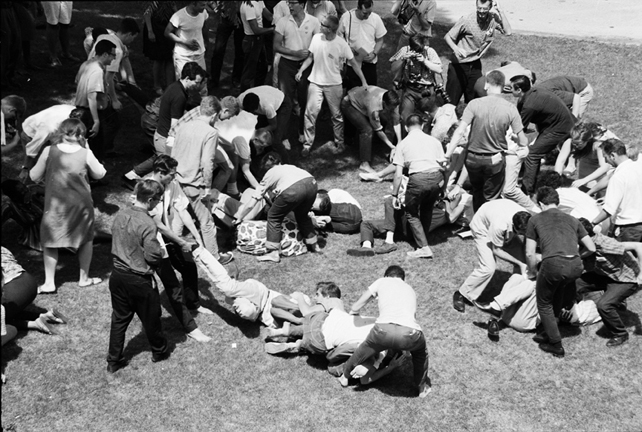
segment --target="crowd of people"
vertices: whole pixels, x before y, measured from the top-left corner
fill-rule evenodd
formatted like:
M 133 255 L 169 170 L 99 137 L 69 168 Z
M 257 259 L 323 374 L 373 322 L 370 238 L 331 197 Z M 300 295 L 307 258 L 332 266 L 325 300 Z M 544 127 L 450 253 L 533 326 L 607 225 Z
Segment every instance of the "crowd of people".
M 496 0 L 471 0 L 477 9 L 458 20 L 443 38 L 451 53 L 437 52 L 430 45 L 436 0 L 397 0 L 391 10 L 403 28 L 398 43 L 387 39 L 388 28 L 369 0 L 358 0 L 355 9 L 347 10 L 343 1 L 293 0 L 286 1 L 192 2 L 178 10 L 174 2 L 148 2 L 142 15 L 143 53 L 153 64 L 154 97 L 147 96 L 138 86 L 127 48 L 142 30 L 134 18 L 124 18 L 117 29 L 88 28 L 84 45 L 88 59 L 78 67 L 74 105 L 55 105 L 25 118 L 28 103 L 16 94 L 2 99 L 3 154 L 20 145 L 25 156 L 18 183 L 45 186 L 41 216 L 27 221 L 11 179 L 3 179 L 3 224 L 10 216 L 25 227 L 39 223 L 39 233 L 27 243 L 43 252 L 45 282 L 38 287 L 3 246 L 3 310 L 10 324 L 36 295 L 56 293 L 55 273 L 60 247 L 76 251 L 80 264 L 79 287 L 103 282 L 89 274 L 96 229 L 91 186 L 108 174 L 103 161 L 120 156 L 115 147 L 124 97 L 136 104 L 154 156 L 132 167 L 123 177 L 124 186 L 133 189 L 132 204 L 116 213 L 111 230 L 113 268 L 108 282 L 113 309 L 107 361 L 111 374 L 128 365 L 123 353 L 126 329 L 136 314 L 142 322 L 155 362 L 169 358 L 168 343 L 162 332 L 160 298 L 153 274 L 158 274 L 173 311 L 188 336 L 202 343 L 211 340 L 196 325 L 192 315 L 215 313 L 200 304 L 197 285 L 199 267 L 242 319 L 260 322 L 268 328 L 265 350 L 271 354 L 307 353 L 327 356 L 330 371 L 346 387 L 355 378 L 367 385 L 396 369 L 410 352 L 417 395 L 425 397 L 430 391 L 427 343 L 416 316 L 417 300 L 401 266 L 391 265 L 346 312 L 335 282 L 319 282 L 314 299 L 301 292 L 282 294 L 253 279 L 240 281 L 232 265 L 233 252 L 220 250 L 216 231 L 238 232 L 238 252 L 256 254 L 258 261 L 274 263 L 306 252 L 322 254 L 317 237 L 326 231 L 360 235 L 359 245 L 346 251 L 349 256 L 364 257 L 397 252 L 396 240 L 416 245 L 407 258 L 429 259 L 440 252 L 429 247 L 430 233 L 441 225 L 457 224 L 473 238 L 476 254 L 475 268 L 453 295 L 453 308 L 462 313 L 470 305 L 490 314 L 488 335 L 496 339 L 502 327 L 538 332 L 533 338 L 545 352 L 564 357 L 558 322 L 587 325 L 601 320 L 610 332 L 607 347 L 623 345 L 630 337 L 617 311 L 642 283 L 642 165 L 637 147 L 628 145 L 600 124 L 583 120 L 594 90 L 584 78 L 564 75 L 538 81 L 535 73 L 515 61 L 504 62 L 500 68 L 483 73 L 482 60 L 498 33 L 511 35 L 511 23 Z M 392 190 L 383 200 L 384 220 L 363 220 L 361 203 L 345 190 L 321 190 L 313 174 L 294 164 L 301 159 L 318 156 L 316 132 L 321 123 L 331 123 L 333 140 L 323 146 L 338 154 L 357 146 L 361 181 L 381 182 L 392 175 Z M 498 258 L 514 266 L 513 276 L 490 302 L 480 301 L 496 269 Z M 64 59 L 72 59 L 64 33 L 71 17 L 71 2 L 61 2 L 58 25 Z M 61 312 L 49 310 L 21 326 L 51 332 L 47 323 L 65 323 Z M 234 53 L 231 88 L 220 84 L 227 40 L 234 35 Z M 210 67 L 206 63 L 209 14 L 218 16 Z M 377 172 L 371 164 L 381 142 L 388 150 L 389 165 Z M 358 312 L 373 296 L 378 299 L 379 317 L 361 317 Z M 380 56 L 384 43 L 397 46 L 390 58 Z M 393 81 L 384 83 L 377 73 L 390 68 Z M 553 169 L 540 169 L 546 158 L 556 158 Z M 60 63 L 52 44 L 51 67 Z M 3 343 L 15 333 L 3 327 Z M 375 246 L 375 236 L 385 237 L 383 245 Z

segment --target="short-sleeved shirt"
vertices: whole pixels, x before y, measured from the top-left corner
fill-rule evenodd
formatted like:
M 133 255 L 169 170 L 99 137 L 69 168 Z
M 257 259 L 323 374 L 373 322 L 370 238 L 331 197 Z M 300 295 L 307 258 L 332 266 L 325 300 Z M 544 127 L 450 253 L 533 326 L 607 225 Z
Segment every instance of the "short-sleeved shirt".
M 381 123 L 380 114 L 383 109 L 383 97 L 387 90 L 376 86 L 368 86 L 366 87 L 357 87 L 348 91 L 348 98 L 352 106 L 362 114 L 367 117 L 371 125 L 375 131 L 383 130 L 383 127 Z
M 621 163 L 615 170 L 613 175 L 609 181 L 604 201 L 604 210 L 614 217 L 614 223 L 617 225 L 625 225 L 634 224 L 642 222 L 642 157 L 635 161 L 629 159 Z
M 253 196 L 258 199 L 262 198 L 268 191 L 272 191 L 275 197 L 279 195 L 284 191 L 295 183 L 301 180 L 312 177 L 312 175 L 306 171 L 295 166 L 286 164 L 284 165 L 277 165 L 267 171 Z
M 553 257 L 574 256 L 578 256 L 578 242 L 588 234 L 578 219 L 564 213 L 556 208 L 551 208 L 531 217 L 528 223 L 526 233 L 526 238 L 536 241 L 540 247 L 542 254 L 542 260 Z
M 457 55 L 453 55 L 451 59 L 454 63 L 467 63 L 479 60 L 489 45 L 494 41 L 495 29 L 503 33 L 504 31 L 502 25 L 495 21 L 494 17 L 490 16 L 483 29 L 478 22 L 476 12 L 467 16 L 460 18 L 453 27 L 449 30 L 448 34 L 452 39 L 460 50 L 464 51 L 465 57 L 460 59 Z
M 332 2 L 327 0 L 322 0 L 315 6 L 312 1 L 306 1 L 306 7 L 305 12 L 313 16 L 319 20 L 319 22 L 323 22 L 328 15 L 337 16 L 336 8 Z
M 308 49 L 314 35 L 320 32 L 320 23 L 318 19 L 313 16 L 306 13 L 301 25 L 299 26 L 293 16 L 289 15 L 282 18 L 276 22 L 275 32 L 283 36 L 283 46 L 288 49 L 296 51 L 301 50 Z M 281 54 L 282 57 L 294 61 L 300 60 L 290 55 Z
M 341 70 L 344 63 L 354 58 L 352 51 L 345 40 L 337 36 L 329 42 L 324 35 L 320 33 L 313 37 L 309 49 L 314 59 L 311 73 L 309 77 L 309 81 L 317 85 L 342 85 Z
M 240 159 L 247 160 L 251 160 L 251 153 L 250 142 L 255 132 L 255 128 L 258 121 L 256 116 L 241 109 L 238 115 L 225 120 L 219 121 L 214 125 L 218 132 L 219 144 L 227 151 L 231 150 L 238 155 Z M 238 137 L 242 137 L 239 141 Z
M 362 317 L 358 315 L 351 315 L 342 310 L 332 309 L 328 314 L 322 326 L 322 331 L 327 349 L 330 350 L 347 343 L 354 343 L 358 344 L 364 341 L 374 326 L 375 319 L 368 317 Z
M 282 91 L 274 87 L 266 85 L 259 86 L 249 89 L 242 93 L 238 97 L 239 103 L 242 107 L 245 96 L 250 93 L 256 94 L 259 98 L 259 107 L 257 111 L 257 114 L 266 116 L 269 120 L 275 118 L 278 110 L 283 102 L 285 94 Z
M 337 32 L 337 36 L 347 40 L 351 49 L 355 51 L 363 50 L 368 53 L 372 53 L 376 44 L 376 39 L 382 38 L 386 35 L 387 31 L 383 22 L 380 16 L 374 12 L 370 14 L 368 18 L 364 20 L 357 18 L 355 9 L 341 15 L 339 27 Z M 376 56 L 371 63 L 377 63 L 377 57 Z
M 572 115 L 568 108 L 560 98 L 549 90 L 538 87 L 534 87 L 525 93 L 518 103 L 517 108 L 520 113 L 523 125 L 527 125 L 530 123 L 537 125 L 540 135 L 547 131 L 569 134 L 575 123 Z
M 523 207 L 511 200 L 505 199 L 500 199 L 487 202 L 482 205 L 475 214 L 470 224 L 470 227 L 474 238 L 485 238 L 497 248 L 503 247 L 513 237 L 513 216 L 520 211 L 526 211 Z
M 187 8 L 182 8 L 173 14 L 169 22 L 177 29 L 176 36 L 185 41 L 194 39 L 198 41 L 199 47 L 198 49 L 193 51 L 189 49 L 182 44 L 174 44 L 174 52 L 182 56 L 203 54 L 205 51 L 205 47 L 203 35 L 203 28 L 205 21 L 208 17 L 207 11 L 205 10 L 194 17 L 187 12 Z
M 25 145 L 26 155 L 30 157 L 36 157 L 39 153 L 43 146 L 49 138 L 58 128 L 63 121 L 68 118 L 70 114 L 76 107 L 72 105 L 67 105 L 63 104 L 53 106 L 43 110 L 27 118 L 22 125 L 24 133 L 33 139 Z
M 168 86 L 161 98 L 156 132 L 163 137 L 167 137 L 171 126 L 171 119 L 180 119 L 184 114 L 188 96 L 184 87 L 180 81 L 176 81 Z
M 257 25 L 259 28 L 263 28 L 263 22 L 262 13 L 265 6 L 263 1 L 251 1 L 249 5 L 244 0 L 240 7 L 240 12 L 241 20 L 243 27 L 245 35 L 254 35 L 254 34 L 250 26 L 249 21 L 256 20 Z
M 598 273 L 608 277 L 615 281 L 625 283 L 637 283 L 637 276 L 640 270 L 639 264 L 637 260 L 630 251 L 627 251 L 622 243 L 615 239 L 598 233 L 592 239 L 596 247 L 596 254 L 595 271 Z
M 413 288 L 400 278 L 392 277 L 385 277 L 379 279 L 367 288 L 373 296 L 378 297 L 379 316 L 375 322 L 379 324 L 395 324 L 407 327 L 421 331 L 421 328 L 416 319 L 416 313 L 417 305 L 416 294 Z
M 26 271 L 23 268 L 17 261 L 14 256 L 9 250 L 4 247 L 1 247 L 1 260 L 2 274 L 4 281 L 4 285 L 10 282 Z
M 572 76 L 557 76 L 541 82 L 537 84 L 537 87 L 546 89 L 557 95 L 568 107 L 572 107 L 575 94 L 578 94 L 587 87 L 588 83 L 584 78 Z
M 436 0 L 423 0 L 419 5 L 417 11 L 412 16 L 403 29 L 404 34 L 411 36 L 418 34 L 428 36 L 432 36 L 432 24 L 436 16 L 437 6 Z M 429 25 L 426 30 L 422 25 L 420 21 L 420 15 Z
M 115 33 L 110 33 L 101 35 L 97 38 L 96 43 L 97 43 L 103 40 L 107 40 L 111 42 L 116 46 L 115 50 L 116 56 L 110 65 L 106 66 L 106 71 L 115 73 L 119 71 L 122 60 L 129 57 L 129 52 L 127 47 Z M 94 44 L 88 56 L 88 59 L 92 59 L 96 56 L 95 52 L 95 48 L 96 44 Z
M 586 193 L 577 188 L 571 187 L 567 188 L 558 188 L 557 190 L 560 201 L 558 209 L 576 218 L 585 218 L 590 221 L 596 218 L 600 212 L 600 208 L 596 200 Z
M 409 174 L 431 171 L 436 171 L 441 168 L 440 161 L 446 160 L 441 142 L 431 136 L 426 134 L 418 129 L 410 131 L 406 137 L 397 145 L 397 149 L 392 163 L 397 166 L 402 166 L 408 169 Z
M 523 130 L 522 122 L 519 114 L 515 106 L 497 95 L 489 95 L 484 97 L 472 100 L 466 107 L 462 116 L 462 121 L 471 126 L 468 149 L 473 152 L 485 154 L 493 154 L 505 151 L 509 148 L 506 138 L 506 132 L 510 126 L 516 135 Z
M 354 205 L 360 209 L 361 209 L 361 206 L 357 200 L 348 192 L 344 190 L 340 189 L 332 189 L 328 191 L 328 195 L 332 204 L 342 204 L 342 203 Z
M 92 93 L 97 93 L 97 95 L 99 106 L 106 101 L 104 75 L 105 69 L 99 61 L 89 60 L 82 64 L 76 77 L 76 81 L 77 85 L 75 103 L 76 106 L 89 107 L 88 96 Z

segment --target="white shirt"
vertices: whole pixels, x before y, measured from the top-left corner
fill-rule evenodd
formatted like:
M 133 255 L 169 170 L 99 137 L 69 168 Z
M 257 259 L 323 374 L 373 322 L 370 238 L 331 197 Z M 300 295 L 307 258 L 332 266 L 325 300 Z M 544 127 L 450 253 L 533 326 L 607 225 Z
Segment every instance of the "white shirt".
M 271 86 L 264 85 L 248 89 L 239 95 L 238 100 L 241 106 L 243 105 L 243 101 L 246 95 L 250 93 L 253 93 L 259 97 L 259 106 L 257 113 L 265 116 L 269 119 L 275 118 L 277 114 L 277 110 L 281 107 L 285 94 L 280 90 Z
M 642 222 L 642 157 L 635 161 L 628 159 L 622 163 L 616 168 L 614 173 L 609 182 L 604 201 L 604 210 L 614 217 L 614 221 L 615 225 L 627 225 Z
M 50 135 L 55 132 L 63 121 L 68 118 L 70 114 L 76 107 L 72 105 L 66 105 L 55 105 L 39 112 L 27 118 L 23 123 L 23 132 L 32 139 L 25 145 L 26 155 L 30 157 L 36 157 L 44 144 L 48 140 Z
M 205 10 L 195 17 L 190 15 L 187 11 L 187 8 L 183 8 L 173 14 L 169 22 L 177 29 L 176 36 L 185 41 L 194 39 L 198 41 L 199 47 L 198 49 L 193 51 L 181 44 L 174 44 L 174 52 L 182 56 L 203 54 L 205 51 L 204 39 L 202 30 L 206 19 L 208 18 L 208 14 Z
M 283 0 L 278 3 L 273 9 L 273 23 L 277 24 L 282 18 L 287 17 L 291 15 L 288 5 L 288 1 L 287 0 Z
M 412 287 L 399 278 L 393 277 L 391 278 L 386 277 L 378 279 L 368 289 L 373 296 L 378 297 L 379 316 L 376 320 L 376 323 L 383 324 L 397 324 L 421 331 L 421 327 L 416 320 L 416 294 Z
M 356 17 L 356 10 L 353 9 L 341 16 L 339 27 L 337 33 L 338 36 L 345 39 L 349 42 L 350 48 L 355 51 L 362 50 L 368 53 L 373 52 L 377 39 L 384 37 L 387 31 L 383 22 L 380 16 L 373 12 L 366 20 L 361 20 Z M 377 63 L 377 57 L 371 62 L 372 63 Z
M 330 199 L 331 203 L 336 204 L 343 203 L 352 204 L 361 209 L 361 207 L 359 203 L 351 194 L 344 190 L 338 189 L 332 189 L 328 191 L 328 195 Z
M 314 35 L 320 32 L 320 22 L 314 17 L 306 13 L 300 27 L 294 17 L 289 15 L 276 22 L 275 32 L 283 36 L 283 46 L 288 49 L 296 51 L 301 50 L 308 49 Z M 285 58 L 295 61 L 299 60 L 291 55 L 281 54 Z
M 373 327 L 375 322 L 375 318 L 369 317 L 363 317 L 356 315 L 351 315 L 337 308 L 331 310 L 322 325 L 322 333 L 328 350 L 331 350 L 343 344 L 350 343 L 355 343 L 359 344 L 364 341 Z
M 408 168 L 409 174 L 432 171 L 436 171 L 441 168 L 440 161 L 445 161 L 445 157 L 442 145 L 440 141 L 418 129 L 413 129 L 408 134 L 399 144 L 392 163 L 397 166 L 402 166 Z
M 255 132 L 255 127 L 258 121 L 256 116 L 241 109 L 238 115 L 225 120 L 217 121 L 215 127 L 218 131 L 218 135 L 219 143 L 227 150 L 233 150 L 241 159 L 250 160 L 250 142 Z M 238 137 L 242 137 L 244 142 L 242 145 L 233 147 L 233 140 Z
M 501 248 L 509 240 L 513 232 L 512 219 L 517 212 L 526 210 L 512 200 L 502 199 L 488 201 L 480 207 L 471 221 L 470 227 L 474 238 L 479 239 L 486 237 L 496 247 Z
M 309 77 L 309 81 L 317 85 L 342 85 L 341 70 L 344 63 L 354 57 L 353 53 L 345 40 L 337 36 L 329 42 L 324 35 L 320 33 L 313 37 L 309 49 L 313 56 L 314 61 L 311 73 Z
M 121 63 L 121 61 L 129 56 L 129 54 L 127 46 L 123 44 L 119 37 L 112 31 L 107 30 L 112 33 L 100 35 L 95 42 L 97 43 L 103 40 L 107 40 L 111 42 L 116 46 L 115 50 L 116 56 L 114 60 L 110 64 L 106 66 L 106 71 L 115 73 L 119 71 Z M 88 59 L 91 59 L 96 56 L 95 52 L 95 48 L 96 44 L 94 44 L 88 56 Z
M 263 23 L 262 12 L 265 6 L 263 1 L 251 1 L 251 5 L 249 5 L 245 2 L 242 3 L 240 10 L 241 21 L 246 35 L 254 35 L 254 34 L 250 26 L 249 21 L 255 20 L 259 28 L 264 28 Z

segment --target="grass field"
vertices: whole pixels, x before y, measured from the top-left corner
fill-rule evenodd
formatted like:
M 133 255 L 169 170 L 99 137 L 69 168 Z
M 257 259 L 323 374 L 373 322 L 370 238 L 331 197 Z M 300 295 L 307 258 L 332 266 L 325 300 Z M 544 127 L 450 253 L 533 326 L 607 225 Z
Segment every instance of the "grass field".
M 312 294 L 317 281 L 333 280 L 340 285 L 347 306 L 391 264 L 401 264 L 418 296 L 418 319 L 428 340 L 433 390 L 427 399 L 412 398 L 410 362 L 369 388 L 343 388 L 326 372 L 324 360 L 311 357 L 273 357 L 265 354 L 259 326 L 237 318 L 202 273 L 200 283 L 203 304 L 215 311 L 216 315 L 196 317 L 201 330 L 214 338 L 208 345 L 187 340 L 163 293 L 163 322 L 173 350 L 170 360 L 152 365 L 148 344 L 137 319 L 130 325 L 126 350 L 131 365 L 111 376 L 105 370 L 111 309 L 107 281 L 110 270 L 110 245 L 96 243 L 91 273 L 106 281 L 90 288 L 77 287 L 77 258 L 61 253 L 57 275 L 59 294 L 35 299 L 39 306 L 60 308 L 72 321 L 66 326 L 56 326 L 57 336 L 20 332 L 16 341 L 2 348 L 2 362 L 8 380 L 2 389 L 2 425 L 8 431 L 365 431 L 376 430 L 477 431 L 642 431 L 642 352 L 641 295 L 630 298 L 624 317 L 631 336 L 629 343 L 616 349 L 606 349 L 605 340 L 596 334 L 601 325 L 584 328 L 562 328 L 567 356 L 560 360 L 540 351 L 529 335 L 504 329 L 497 344 L 486 339 L 486 315 L 469 308 L 464 315 L 452 310 L 451 295 L 472 269 L 474 254 L 472 244 L 453 235 L 449 227 L 433 233 L 429 238 L 435 260 L 406 260 L 406 252 L 413 248 L 404 242 L 396 253 L 372 258 L 349 258 L 344 251 L 360 242 L 358 236 L 329 235 L 323 257 L 308 255 L 283 260 L 280 265 L 258 264 L 252 256 L 236 254 L 242 278 L 255 278 L 284 293 L 300 290 Z M 605 125 L 625 141 L 641 145 L 642 110 L 638 92 L 642 66 L 639 48 L 558 38 L 515 35 L 497 38 L 483 65 L 486 71 L 498 66 L 503 59 L 515 60 L 537 72 L 539 80 L 559 74 L 583 75 L 597 92 L 587 115 Z M 128 192 L 120 187 L 120 175 L 148 155 L 136 107 L 127 102 L 121 116 L 124 125 L 115 145 L 126 157 L 108 160 L 107 185 L 93 191 L 99 229 L 109 231 L 114 214 L 125 205 Z M 358 151 L 352 148 L 337 157 L 320 149 L 298 165 L 311 170 L 323 188 L 345 188 L 362 203 L 365 219 L 383 217 L 381 199 L 389 190 L 390 184 L 359 183 L 357 175 Z M 72 98 L 77 65 L 65 65 L 59 69 L 34 74 L 19 93 L 29 101 L 28 115 Z M 72 50 L 80 56 L 84 27 L 101 25 L 113 29 L 122 17 L 142 18 L 141 2 L 79 2 L 75 2 Z M 18 227 L 12 222 L 2 227 L 2 242 L 39 281 L 44 280 L 41 254 L 17 245 Z M 142 55 L 142 40 L 134 41 L 130 54 L 137 81 L 151 94 L 151 64 Z M 379 66 L 381 86 L 391 84 L 386 60 L 395 46 L 399 28 L 387 21 L 389 33 Z M 44 31 L 38 31 L 32 50 L 35 63 L 44 65 L 46 58 Z M 13 176 L 22 161 L 17 154 L 2 159 L 3 176 Z M 449 53 L 442 37 L 449 27 L 438 26 L 432 44 L 441 56 Z M 508 266 L 502 264 L 489 290 L 497 290 L 508 276 Z M 384 16 L 391 3 L 381 1 L 375 6 Z M 385 162 L 381 146 L 376 163 L 381 168 Z M 364 312 L 376 316 L 376 306 L 371 304 Z M 331 128 L 321 127 L 321 136 Z

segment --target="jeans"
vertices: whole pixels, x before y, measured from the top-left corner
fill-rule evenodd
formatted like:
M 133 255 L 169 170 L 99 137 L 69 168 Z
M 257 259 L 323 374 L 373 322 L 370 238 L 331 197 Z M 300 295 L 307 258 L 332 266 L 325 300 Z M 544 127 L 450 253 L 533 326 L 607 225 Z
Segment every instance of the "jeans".
M 303 61 L 294 61 L 281 57 L 278 70 L 278 79 L 279 89 L 287 96 L 294 100 L 294 95 L 296 95 L 301 114 L 299 118 L 298 129 L 299 134 L 303 134 L 304 128 L 304 113 L 307 103 L 307 99 L 309 82 L 308 78 L 312 70 L 311 66 L 303 72 L 300 82 L 295 81 L 295 77 Z
M 622 304 L 625 299 L 629 297 L 637 291 L 637 283 L 624 283 L 616 281 L 608 277 L 592 272 L 587 272 L 575 281 L 577 292 L 604 290 L 604 293 L 597 302 L 597 308 L 599 313 L 606 328 L 611 332 L 614 337 L 627 335 L 628 333 L 617 310 Z
M 642 242 L 642 223 L 638 223 L 636 224 L 624 225 L 620 225 L 616 226 L 619 230 L 619 234 L 616 237 L 617 240 L 621 242 Z
M 245 35 L 241 25 L 235 26 L 232 20 L 222 17 L 216 31 L 215 41 L 210 66 L 210 72 L 211 76 L 209 84 L 211 88 L 219 86 L 221 72 L 225 56 L 227 44 L 229 38 L 233 33 L 234 49 L 234 58 L 232 74 L 232 78 L 240 81 L 243 69 L 244 61 L 243 47 L 242 46 Z
M 376 354 L 387 349 L 410 351 L 412 356 L 414 383 L 419 392 L 428 382 L 428 374 L 429 360 L 425 338 L 422 331 L 395 324 L 381 324 L 377 323 L 370 332 L 363 343 L 362 342 L 344 366 L 343 373 L 345 377 L 350 377 L 350 374 L 355 367 Z
M 500 153 L 493 155 L 481 155 L 475 154 L 469 151 L 465 163 L 472 189 L 473 201 L 473 206 L 475 213 L 485 202 L 499 198 L 502 191 L 505 177 L 505 157 Z
M 242 92 L 252 87 L 263 85 L 266 79 L 268 66 L 264 44 L 264 40 L 262 36 L 257 36 L 245 35 L 242 43 L 244 58 L 244 64 L 241 79 L 241 90 Z
M 167 250 L 172 267 L 181 273 L 183 288 L 184 300 L 186 305 L 189 310 L 194 310 L 199 308 L 200 302 L 198 287 L 198 274 L 197 267 L 191 256 L 183 253 L 180 247 L 172 243 L 167 243 Z
M 120 122 L 118 113 L 110 104 L 104 109 L 98 111 L 98 115 L 100 124 L 98 133 L 93 137 L 88 139 L 88 143 L 90 148 L 98 160 L 103 161 L 105 153 L 113 149 L 115 137 L 120 127 Z M 93 126 L 93 121 L 89 115 L 86 124 L 88 132 Z
M 363 162 L 372 162 L 372 138 L 374 130 L 370 123 L 368 117 L 363 114 L 353 106 L 347 96 L 341 100 L 341 110 L 346 119 L 356 128 L 359 135 L 359 146 L 360 160 Z
M 577 256 L 573 257 L 550 257 L 543 260 L 537 275 L 536 288 L 537 305 L 542 324 L 551 344 L 556 344 L 561 342 L 561 337 L 556 319 L 561 309 L 568 303 L 573 301 L 575 297 L 575 280 L 581 275 L 583 268 L 581 259 Z
M 394 209 L 392 203 L 392 196 L 384 198 L 384 220 L 366 220 L 362 222 L 360 232 L 361 244 L 366 241 L 370 241 L 371 245 L 374 241 L 375 235 L 379 237 L 384 235 L 388 232 L 392 232 L 405 237 L 407 233 L 406 228 L 407 221 L 403 211 Z
M 411 174 L 408 182 L 405 199 L 405 213 L 415 241 L 418 247 L 422 248 L 428 245 L 426 234 L 429 230 L 432 218 L 433 207 L 438 198 L 441 189 L 440 184 L 443 184 L 443 174 L 439 171 L 430 171 Z
M 332 120 L 335 143 L 338 146 L 343 146 L 344 142 L 344 128 L 343 119 L 340 106 L 343 95 L 343 87 L 340 85 L 320 86 L 311 82 L 308 88 L 308 98 L 305 113 L 304 127 L 305 145 L 310 146 L 314 143 L 315 136 L 316 122 L 324 97 L 327 102 L 332 116 Z
M 562 144 L 570 135 L 570 131 L 561 132 L 544 130 L 540 133 L 533 144 L 529 148 L 529 152 L 524 161 L 524 171 L 522 179 L 522 188 L 526 194 L 530 196 L 535 192 L 536 184 L 536 179 L 538 175 L 542 158 L 557 146 Z
M 463 93 L 466 104 L 475 98 L 474 86 L 476 82 L 482 75 L 482 65 L 480 60 L 467 63 L 455 63 L 451 61 L 449 67 L 446 88 L 446 92 L 449 97 L 452 104 L 456 106 L 459 102 Z
M 317 188 L 316 180 L 311 177 L 300 180 L 293 184 L 276 197 L 268 212 L 267 219 L 267 235 L 266 248 L 271 251 L 279 249 L 282 236 L 282 223 L 284 218 L 291 212 L 293 212 L 299 229 L 306 244 L 315 244 L 317 241 L 316 232 L 310 218 L 309 213 L 316 198 Z
M 511 200 L 515 202 L 530 212 L 534 212 L 539 211 L 531 199 L 523 193 L 523 192 L 518 186 L 519 175 L 523 160 L 526 156 L 525 154 L 507 153 L 505 157 L 506 164 L 505 171 L 505 179 L 502 194 L 503 198 Z M 520 150 L 517 151 L 527 153 L 528 149 Z
M 161 309 L 160 296 L 158 290 L 154 285 L 152 275 L 144 276 L 119 270 L 113 269 L 109 282 L 109 288 L 111 295 L 112 308 L 111 325 L 107 361 L 111 366 L 123 361 L 123 354 L 126 330 L 135 314 L 139 317 L 152 350 L 153 357 L 158 358 L 168 352 L 168 345 L 161 328 Z
M 282 103 L 276 112 L 277 116 L 277 127 L 273 134 L 273 140 L 272 147 L 282 156 L 283 162 L 285 164 L 289 163 L 289 157 L 287 149 L 283 146 L 282 142 L 289 129 L 289 124 L 292 111 L 292 99 L 286 92 Z
M 169 258 L 161 260 L 161 265 L 157 272 L 165 289 L 170 304 L 177 318 L 186 332 L 189 333 L 197 328 L 196 324 L 184 301 L 183 289 L 175 273 Z
M 406 119 L 417 111 L 417 106 L 421 100 L 426 92 L 429 94 L 434 92 L 434 87 L 430 86 L 430 87 L 427 86 L 423 89 L 419 89 L 414 87 L 406 86 L 403 91 L 401 102 L 399 109 L 402 121 L 405 123 Z

